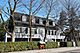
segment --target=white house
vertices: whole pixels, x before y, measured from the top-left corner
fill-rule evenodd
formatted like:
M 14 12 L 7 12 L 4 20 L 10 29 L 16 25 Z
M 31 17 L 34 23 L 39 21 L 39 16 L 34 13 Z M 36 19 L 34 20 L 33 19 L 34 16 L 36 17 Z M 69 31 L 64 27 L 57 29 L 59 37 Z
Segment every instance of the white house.
M 28 41 L 30 37 L 29 36 L 29 15 L 25 14 L 23 14 L 15 12 L 14 17 L 16 27 L 15 28 L 15 37 L 16 41 Z M 36 41 L 39 40 L 43 40 L 44 38 L 45 32 L 45 28 L 44 30 L 45 25 L 44 25 L 46 21 L 46 18 L 42 18 L 37 16 L 33 16 L 32 19 L 32 39 Z M 53 20 L 49 19 L 47 23 L 47 35 L 46 40 L 51 40 L 49 39 L 56 41 L 57 39 L 61 40 L 59 39 L 64 39 L 65 37 L 66 36 L 62 36 L 60 35 L 61 31 L 59 31 L 56 27 L 55 22 Z M 6 34 L 6 39 L 5 39 L 7 43 L 7 37 L 9 40 L 10 36 Z

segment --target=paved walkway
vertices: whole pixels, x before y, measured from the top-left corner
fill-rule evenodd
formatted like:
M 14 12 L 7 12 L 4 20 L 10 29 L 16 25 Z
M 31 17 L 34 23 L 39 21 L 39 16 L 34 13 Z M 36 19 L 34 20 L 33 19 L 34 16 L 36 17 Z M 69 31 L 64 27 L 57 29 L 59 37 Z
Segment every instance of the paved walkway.
M 80 50 L 80 47 L 62 47 L 64 48 L 60 48 L 48 49 L 36 50 L 25 51 L 13 52 L 8 52 L 11 53 L 59 53 L 68 51 L 75 50 Z

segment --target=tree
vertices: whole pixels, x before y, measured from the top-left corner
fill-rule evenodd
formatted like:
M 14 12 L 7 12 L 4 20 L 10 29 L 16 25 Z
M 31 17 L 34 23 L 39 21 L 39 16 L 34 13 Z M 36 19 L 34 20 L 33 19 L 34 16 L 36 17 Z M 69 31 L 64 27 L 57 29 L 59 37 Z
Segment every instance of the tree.
M 63 32 L 65 26 L 63 25 L 65 25 L 66 17 L 66 13 L 63 9 L 60 13 L 60 17 L 57 24 L 58 26 L 61 30 Z
M 47 33 L 47 24 L 49 20 L 48 20 L 51 15 L 53 15 L 54 11 L 54 7 L 56 4 L 57 0 L 46 0 L 45 3 L 44 8 L 45 6 L 44 10 L 45 8 L 45 13 L 46 17 L 44 18 L 46 18 L 45 27 L 45 34 L 44 41 L 45 41 Z
M 32 41 L 32 36 L 31 38 L 32 34 L 31 35 L 32 27 L 32 20 L 34 15 L 37 14 L 42 7 L 44 2 L 46 1 L 44 0 L 25 0 L 28 2 L 25 3 L 24 1 L 23 6 L 28 10 L 29 14 L 29 28 L 30 32 L 29 30 L 30 34 L 30 38 L 29 41 Z M 27 3 L 27 4 L 26 5 L 26 3 Z
M 4 24 L 2 22 L 0 18 L 0 41 L 3 41 L 4 40 L 4 36 L 5 32 L 2 25 Z
M 3 21 L 3 25 L 4 29 L 11 37 L 11 41 L 14 42 L 15 40 L 14 36 L 15 36 L 14 32 L 15 34 L 15 28 L 14 17 L 14 13 L 18 5 L 19 7 L 21 0 L 8 0 L 7 2 L 8 6 L 2 6 L 2 10 L 1 8 L 2 13 L 0 13 L 2 21 Z M 7 17 L 8 15 L 9 19 L 9 23 L 10 29 L 13 29 L 10 31 L 9 32 L 6 26 L 6 24 L 4 24 L 4 16 L 3 18 L 2 14 L 5 15 Z M 7 10 L 6 11 L 6 9 L 7 9 Z M 3 13 L 4 13 L 5 14 L 3 14 Z
M 77 0 L 72 1 L 74 0 L 66 0 L 62 1 L 60 0 L 61 3 L 64 7 L 66 13 L 67 23 L 69 27 L 70 31 L 70 34 L 71 40 L 76 42 L 76 46 L 77 44 L 77 40 L 75 34 L 76 26 L 78 25 L 74 24 L 78 22 L 74 22 L 77 17 L 76 17 L 78 14 L 79 8 L 80 10 L 80 5 Z M 67 25 L 66 24 L 66 26 L 67 26 Z

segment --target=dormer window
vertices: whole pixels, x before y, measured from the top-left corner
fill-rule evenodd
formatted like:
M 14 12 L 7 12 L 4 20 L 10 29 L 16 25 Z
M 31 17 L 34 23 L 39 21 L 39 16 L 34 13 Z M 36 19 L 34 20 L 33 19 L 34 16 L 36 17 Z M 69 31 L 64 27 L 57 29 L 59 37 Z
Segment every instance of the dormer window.
M 27 22 L 29 22 L 29 17 L 27 17 Z
M 43 20 L 43 24 L 46 24 L 46 20 Z
M 39 24 L 39 19 L 37 17 L 35 21 L 37 21 L 35 22 Z
M 51 21 L 49 21 L 49 25 L 53 25 L 53 22 Z
M 24 14 L 22 17 L 22 21 L 26 22 L 27 19 L 25 18 L 27 18 Z

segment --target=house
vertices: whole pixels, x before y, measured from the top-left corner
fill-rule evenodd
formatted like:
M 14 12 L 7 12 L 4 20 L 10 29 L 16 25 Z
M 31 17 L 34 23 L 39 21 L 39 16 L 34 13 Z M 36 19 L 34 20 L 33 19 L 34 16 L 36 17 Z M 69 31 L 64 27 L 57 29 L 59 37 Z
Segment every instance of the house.
M 29 35 L 29 15 L 15 12 L 14 14 L 15 26 L 15 37 L 16 41 L 29 41 L 30 36 Z M 46 18 L 44 18 L 36 16 L 32 16 L 32 37 L 33 41 L 37 40 L 35 41 L 43 40 L 44 39 L 45 31 L 44 27 L 45 27 Z M 59 29 L 58 31 L 58 27 L 57 29 L 55 23 L 53 20 L 49 19 L 48 20 L 47 24 L 46 22 L 47 26 L 47 36 L 46 40 L 54 40 L 54 41 L 58 40 L 62 39 L 61 40 L 65 38 L 65 36 L 60 36 L 61 31 Z M 6 39 L 5 39 L 7 43 L 7 39 L 8 41 L 10 38 L 10 36 L 6 34 Z

